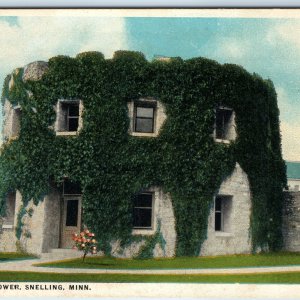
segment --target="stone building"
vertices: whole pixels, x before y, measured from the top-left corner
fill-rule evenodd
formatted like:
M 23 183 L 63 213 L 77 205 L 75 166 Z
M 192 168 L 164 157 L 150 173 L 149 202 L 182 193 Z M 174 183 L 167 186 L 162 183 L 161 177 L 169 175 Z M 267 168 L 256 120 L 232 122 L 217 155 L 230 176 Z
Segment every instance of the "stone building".
M 288 190 L 285 191 L 285 203 L 283 213 L 283 228 L 284 246 L 287 251 L 291 251 L 300 252 L 300 193 L 299 189 L 300 179 L 300 162 L 296 162 L 286 161 L 287 169 L 287 176 Z
M 16 243 L 15 229 L 22 206 L 22 194 L 18 191 L 10 192 L 6 198 L 6 215 L 3 219 L 2 230 L 0 236 L 0 251 L 17 251 L 18 246 L 30 253 L 40 255 L 58 249 L 68 249 L 72 247 L 72 234 L 79 231 L 82 226 L 81 220 L 82 208 L 82 192 L 80 186 L 66 180 L 61 188 L 52 185 L 50 192 L 36 206 L 31 199 L 26 207 L 21 221 L 23 225 L 19 243 Z M 231 175 L 224 179 L 211 201 L 211 205 L 207 229 L 207 236 L 201 248 L 199 255 L 216 255 L 250 253 L 252 248 L 252 243 L 249 231 L 252 205 L 250 185 L 247 174 L 237 162 Z M 171 194 L 167 193 L 159 186 L 152 186 L 134 196 L 132 236 L 150 236 L 156 234 L 158 225 L 165 244 L 164 248 L 157 243 L 152 254 L 157 257 L 164 256 L 170 257 L 175 255 L 176 241 L 176 222 Z M 168 118 L 164 104 L 157 99 L 150 97 L 141 97 L 137 100 L 128 101 L 127 106 L 128 117 L 130 121 L 128 134 L 137 138 L 142 137 L 155 138 L 160 135 L 160 130 Z M 55 107 L 56 119 L 52 127 L 55 132 L 56 136 L 78 136 L 84 124 L 84 105 L 81 99 L 58 99 Z M 229 144 L 236 140 L 237 136 L 236 112 L 230 107 L 219 105 L 215 110 L 215 122 L 213 136 L 215 143 Z M 3 140 L 8 141 L 16 139 L 20 133 L 20 120 L 23 114 L 20 106 L 5 100 L 3 106 L 4 117 L 3 128 Z M 25 66 L 22 78 L 23 82 L 30 80 L 40 80 L 48 68 L 47 63 L 43 62 L 35 62 Z M 112 242 L 112 251 L 116 256 L 125 257 L 131 257 L 136 255 L 146 242 L 142 240 L 125 247 L 120 253 L 118 241 Z M 12 77 L 9 83 L 9 88 L 13 87 L 15 83 Z M 287 246 L 288 249 L 295 249 L 294 246 Z

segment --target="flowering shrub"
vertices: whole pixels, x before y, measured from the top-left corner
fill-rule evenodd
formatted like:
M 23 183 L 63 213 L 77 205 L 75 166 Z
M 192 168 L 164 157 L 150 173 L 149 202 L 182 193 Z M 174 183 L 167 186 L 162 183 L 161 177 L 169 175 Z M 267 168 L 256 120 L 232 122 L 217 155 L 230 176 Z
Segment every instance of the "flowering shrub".
M 95 234 L 86 229 L 78 234 L 76 233 L 73 234 L 73 238 L 72 239 L 74 240 L 75 244 L 73 248 L 83 252 L 83 261 L 88 253 L 95 254 L 97 253 L 97 245 L 96 247 L 97 242 L 95 238 Z

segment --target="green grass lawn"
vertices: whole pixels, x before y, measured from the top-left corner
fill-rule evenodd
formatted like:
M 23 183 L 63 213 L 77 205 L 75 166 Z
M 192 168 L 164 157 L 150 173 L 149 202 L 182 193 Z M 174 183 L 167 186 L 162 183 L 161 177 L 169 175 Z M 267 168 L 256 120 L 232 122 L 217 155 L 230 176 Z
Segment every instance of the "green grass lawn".
M 38 264 L 38 266 L 58 267 L 67 268 L 80 268 L 103 269 L 181 269 L 216 268 L 228 268 L 251 267 L 274 266 L 300 265 L 300 253 L 291 253 L 284 252 L 280 253 L 274 253 L 250 255 L 233 255 L 213 257 L 183 257 L 154 259 L 118 259 L 110 257 L 87 257 L 84 263 L 81 258 L 50 263 Z
M 14 260 L 29 259 L 36 258 L 32 255 L 29 255 L 25 253 L 7 252 L 0 252 L 0 263 L 2 262 Z
M 114 282 L 125 283 L 129 282 L 134 283 L 192 283 L 272 283 L 277 284 L 279 283 L 300 284 L 300 272 L 273 273 L 259 274 L 220 275 L 144 275 L 118 274 L 67 274 L 49 273 L 27 272 L 0 272 L 0 281 L 23 282 L 21 281 L 32 282 Z

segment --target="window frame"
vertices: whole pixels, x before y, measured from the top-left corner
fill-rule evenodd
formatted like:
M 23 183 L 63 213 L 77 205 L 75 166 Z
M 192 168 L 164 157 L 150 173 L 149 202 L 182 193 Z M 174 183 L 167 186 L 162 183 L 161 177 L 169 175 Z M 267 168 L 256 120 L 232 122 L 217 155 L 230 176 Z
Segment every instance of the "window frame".
M 21 107 L 20 105 L 16 105 L 18 106 L 14 106 L 13 109 L 12 123 L 11 134 L 12 137 L 18 137 L 20 133 L 21 125 L 22 112 Z
M 12 199 L 13 203 L 14 202 L 12 206 L 13 208 L 12 216 L 12 220 L 9 220 L 9 223 L 6 216 L 3 218 L 3 222 L 2 227 L 4 229 L 13 229 L 15 225 L 16 208 L 16 204 L 17 192 L 15 191 L 13 192 L 9 192 L 6 197 L 6 211 L 7 213 L 8 202 Z
M 55 129 L 56 135 L 77 135 L 80 130 L 82 127 L 82 101 L 77 99 L 71 100 L 65 99 L 61 99 L 57 101 L 56 112 L 56 116 Z M 78 116 L 70 116 L 70 106 L 77 106 L 78 108 Z M 69 130 L 70 126 L 70 120 L 73 119 L 77 119 L 77 129 L 71 131 Z
M 214 204 L 215 210 L 214 209 L 215 219 L 215 223 L 214 228 L 215 232 L 224 232 L 223 215 L 224 214 L 223 209 L 223 201 L 222 196 L 217 195 L 215 198 L 215 206 Z M 220 220 L 220 229 L 218 229 L 216 228 L 217 220 L 217 215 L 219 216 Z M 220 200 L 220 210 L 217 210 L 217 200 Z
M 229 143 L 237 138 L 236 137 L 236 131 L 235 126 L 236 128 L 235 121 L 235 112 L 232 108 L 224 106 L 218 106 L 215 110 L 215 118 L 214 131 L 214 135 L 213 135 L 216 142 Z M 230 111 L 231 113 L 226 125 L 224 121 L 224 117 L 223 117 L 221 130 L 218 129 L 218 118 L 217 120 L 218 112 L 219 110 L 224 111 Z M 219 131 L 221 131 L 223 135 L 219 136 L 218 135 Z M 232 131 L 230 130 L 234 130 L 234 133 L 228 133 L 228 131 Z M 227 134 L 224 133 L 227 131 Z M 228 135 L 232 135 L 233 136 L 228 136 Z
M 156 101 L 144 101 L 138 100 L 140 101 L 134 101 L 133 123 L 133 132 L 144 134 L 154 134 L 155 132 L 156 119 L 157 103 Z M 152 121 L 152 126 L 151 131 L 141 131 L 137 130 L 137 119 L 153 120 Z M 138 117 L 137 113 L 137 109 L 140 108 L 150 108 L 153 110 L 152 117 Z
M 149 191 L 143 191 L 139 193 L 138 193 L 133 196 L 133 201 L 135 200 L 134 198 L 140 195 L 151 195 L 151 207 L 139 206 L 135 206 L 135 203 L 133 203 L 133 223 L 132 227 L 134 231 L 140 231 L 138 230 L 145 231 L 152 231 L 154 228 L 154 206 L 155 192 Z M 135 209 L 151 210 L 151 226 L 149 227 L 143 226 L 135 226 L 134 222 L 135 218 Z
M 67 113 L 66 118 L 66 127 L 68 132 L 78 131 L 79 125 L 80 112 L 79 103 L 65 103 L 62 105 L 66 105 L 66 109 Z M 77 129 L 75 130 L 70 130 L 70 119 L 76 119 L 77 121 Z M 70 107 L 72 106 L 77 107 L 78 105 L 78 115 L 74 116 L 71 116 L 70 113 Z
M 231 195 L 219 194 L 215 196 L 214 203 L 214 231 L 215 233 L 220 235 L 225 234 L 231 234 L 232 228 L 232 218 L 233 196 Z M 217 229 L 217 215 L 220 216 L 220 229 Z M 221 202 L 220 205 L 220 210 L 217 210 L 217 202 L 219 198 Z

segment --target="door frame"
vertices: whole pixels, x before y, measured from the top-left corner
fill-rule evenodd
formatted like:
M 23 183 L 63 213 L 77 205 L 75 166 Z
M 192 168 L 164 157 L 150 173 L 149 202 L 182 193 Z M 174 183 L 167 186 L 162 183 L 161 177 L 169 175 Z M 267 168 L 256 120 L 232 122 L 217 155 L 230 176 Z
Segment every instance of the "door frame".
M 75 195 L 68 194 L 70 195 L 64 195 L 61 199 L 61 211 L 60 232 L 60 237 L 59 248 L 66 248 L 63 244 L 65 239 L 66 229 L 67 228 L 69 227 L 69 230 L 73 232 L 77 232 L 81 230 L 82 220 L 82 195 L 74 194 Z M 66 221 L 67 213 L 67 202 L 70 200 L 78 200 L 78 211 L 77 222 L 77 226 L 67 226 L 65 225 Z

